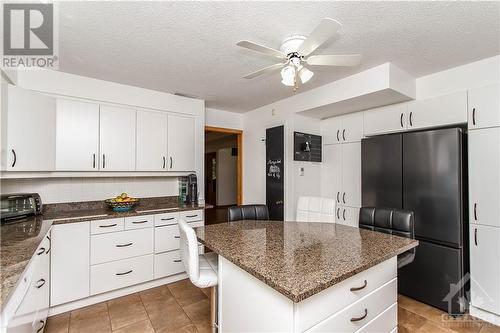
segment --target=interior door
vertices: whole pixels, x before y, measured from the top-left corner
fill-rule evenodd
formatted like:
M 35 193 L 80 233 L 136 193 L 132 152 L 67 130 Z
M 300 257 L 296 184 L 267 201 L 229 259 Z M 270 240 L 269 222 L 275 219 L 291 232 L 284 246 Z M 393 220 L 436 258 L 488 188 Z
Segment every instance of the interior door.
M 345 205 L 353 207 L 361 207 L 361 142 L 356 142 L 354 143 L 350 143 L 342 144 L 342 192 L 339 199 Z
M 167 133 L 168 127 L 167 118 L 168 118 L 167 114 L 161 112 L 147 111 L 137 111 L 137 150 L 136 167 L 137 171 L 167 171 Z
M 268 207 L 271 220 L 284 220 L 284 172 L 285 168 L 284 159 L 284 126 L 280 126 L 266 129 L 266 203 Z
M 100 105 L 100 171 L 135 171 L 136 125 L 136 110 L 118 107 L 106 106 Z
M 195 171 L 195 119 L 191 117 L 178 116 L 174 115 L 168 115 L 168 152 L 169 156 L 168 163 L 168 169 L 171 171 Z
M 98 170 L 99 164 L 99 104 L 89 103 L 71 100 L 57 99 L 57 105 L 56 128 L 56 169 L 62 171 L 94 171 Z
M 217 161 L 217 152 L 205 153 L 205 202 L 214 206 L 216 206 L 216 187 L 217 177 L 216 173 Z

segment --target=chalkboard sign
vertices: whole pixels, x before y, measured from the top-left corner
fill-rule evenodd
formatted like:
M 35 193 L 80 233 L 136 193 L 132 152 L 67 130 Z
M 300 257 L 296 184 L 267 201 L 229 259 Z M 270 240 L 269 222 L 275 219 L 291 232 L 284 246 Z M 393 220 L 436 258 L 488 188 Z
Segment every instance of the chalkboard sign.
M 294 161 L 299 161 L 322 162 L 322 137 L 318 135 L 309 134 L 300 132 L 294 132 Z
M 284 126 L 280 126 L 266 129 L 266 204 L 268 207 L 270 219 L 282 221 L 284 218 L 284 139 Z

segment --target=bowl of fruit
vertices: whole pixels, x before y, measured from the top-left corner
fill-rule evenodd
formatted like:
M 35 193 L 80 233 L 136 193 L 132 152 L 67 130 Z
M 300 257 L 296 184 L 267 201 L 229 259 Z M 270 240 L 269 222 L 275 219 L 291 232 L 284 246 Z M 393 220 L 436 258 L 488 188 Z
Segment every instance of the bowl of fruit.
M 138 203 L 139 199 L 129 197 L 127 193 L 122 193 L 122 194 L 114 198 L 108 199 L 104 201 L 111 207 L 113 211 L 118 212 L 124 212 L 132 210 L 133 207 Z

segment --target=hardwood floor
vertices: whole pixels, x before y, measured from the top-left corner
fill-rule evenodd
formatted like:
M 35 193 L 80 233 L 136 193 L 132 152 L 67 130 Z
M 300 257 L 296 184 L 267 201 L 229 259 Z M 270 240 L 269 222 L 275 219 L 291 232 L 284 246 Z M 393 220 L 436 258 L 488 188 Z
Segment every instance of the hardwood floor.
M 187 279 L 173 283 L 69 312 L 55 316 L 49 318 L 45 332 L 50 333 L 112 333 L 210 333 L 210 290 L 196 288 Z M 500 328 L 469 316 L 451 320 L 444 312 L 404 296 L 399 296 L 398 325 L 399 333 L 415 332 L 422 333 L 500 333 Z

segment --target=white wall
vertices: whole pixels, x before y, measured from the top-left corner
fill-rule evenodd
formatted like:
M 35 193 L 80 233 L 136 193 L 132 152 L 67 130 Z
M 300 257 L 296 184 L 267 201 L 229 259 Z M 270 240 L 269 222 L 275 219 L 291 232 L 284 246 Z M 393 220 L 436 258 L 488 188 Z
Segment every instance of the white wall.
M 233 205 L 237 203 L 237 156 L 231 156 L 232 148 L 224 148 L 217 151 L 217 189 L 216 194 L 217 196 L 216 201 L 218 206 Z
M 205 125 L 208 126 L 225 128 L 234 129 L 243 129 L 243 114 L 221 110 L 216 109 L 206 108 L 205 111 Z

